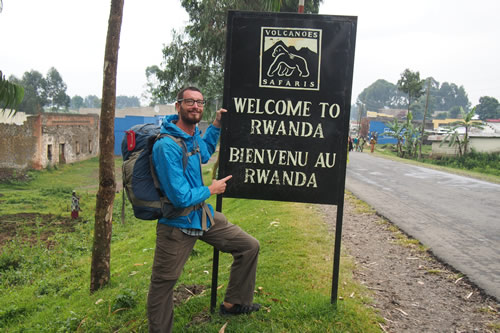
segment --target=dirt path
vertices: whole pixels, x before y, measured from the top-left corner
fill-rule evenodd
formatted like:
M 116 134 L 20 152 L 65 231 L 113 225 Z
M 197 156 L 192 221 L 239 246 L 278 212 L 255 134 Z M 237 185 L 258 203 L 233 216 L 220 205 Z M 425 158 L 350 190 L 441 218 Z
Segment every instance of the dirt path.
M 380 326 L 383 331 L 392 332 L 500 332 L 500 304 L 467 281 L 467 278 L 434 258 L 431 253 L 422 249 L 416 240 L 409 239 L 390 223 L 366 208 L 359 209 L 363 204 L 352 196 L 348 196 L 344 208 L 342 247 L 354 259 L 357 268 L 354 273 L 355 278 L 373 292 L 373 306 L 386 321 Z M 319 206 L 331 230 L 335 229 L 336 206 Z

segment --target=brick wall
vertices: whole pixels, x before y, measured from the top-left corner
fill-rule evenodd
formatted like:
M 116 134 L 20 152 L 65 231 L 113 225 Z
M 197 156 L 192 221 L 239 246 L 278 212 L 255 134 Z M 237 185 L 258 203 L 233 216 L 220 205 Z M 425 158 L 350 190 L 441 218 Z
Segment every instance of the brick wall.
M 50 165 L 75 162 L 97 156 L 98 152 L 99 122 L 99 117 L 95 115 L 55 114 L 46 113 L 33 116 L 29 116 L 23 125 L 7 124 L 0 124 L 0 168 L 7 169 L 25 169 L 29 168 L 38 169 L 44 168 Z
M 0 123 L 0 168 L 5 169 L 25 169 L 34 167 L 32 163 L 36 155 L 37 143 L 37 139 L 33 132 L 33 119 L 24 122 L 24 125 L 8 124 Z

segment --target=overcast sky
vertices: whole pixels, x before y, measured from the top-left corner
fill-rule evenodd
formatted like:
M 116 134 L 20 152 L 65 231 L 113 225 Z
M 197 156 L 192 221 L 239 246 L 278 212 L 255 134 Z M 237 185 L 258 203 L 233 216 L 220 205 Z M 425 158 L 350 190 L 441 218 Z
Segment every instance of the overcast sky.
M 441 83 L 448 82 L 463 85 L 473 105 L 477 104 L 480 96 L 491 96 L 500 100 L 500 11 L 500 0 L 426 0 L 414 1 L 388 0 L 355 0 L 343 1 L 325 0 L 320 9 L 320 14 L 358 16 L 353 87 L 353 103 L 360 92 L 378 79 L 384 79 L 395 84 L 406 68 L 420 72 L 421 78 L 431 76 Z M 3 0 L 3 11 L 0 15 L 0 68 L 4 75 L 22 77 L 23 73 L 32 69 L 45 75 L 50 67 L 56 67 L 67 86 L 67 95 L 96 95 L 100 97 L 102 93 L 102 68 L 110 0 Z M 185 26 L 188 18 L 179 0 L 125 0 L 118 67 L 117 95 L 141 96 L 145 88 L 145 67 L 162 63 L 162 47 L 171 41 L 171 31 Z

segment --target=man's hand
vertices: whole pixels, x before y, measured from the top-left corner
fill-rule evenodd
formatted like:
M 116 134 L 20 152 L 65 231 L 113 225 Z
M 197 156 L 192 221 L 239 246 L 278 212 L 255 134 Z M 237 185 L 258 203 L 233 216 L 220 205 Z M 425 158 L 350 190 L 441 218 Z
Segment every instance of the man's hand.
M 216 113 L 216 117 L 213 123 L 214 126 L 218 128 L 222 127 L 221 126 L 221 123 L 222 113 L 228 112 L 226 111 L 228 110 L 220 108 L 222 109 L 217 110 Z
M 226 182 L 233 177 L 230 175 L 220 180 L 217 180 L 215 178 L 210 186 L 208 186 L 211 195 L 214 194 L 221 194 L 225 192 L 226 186 Z

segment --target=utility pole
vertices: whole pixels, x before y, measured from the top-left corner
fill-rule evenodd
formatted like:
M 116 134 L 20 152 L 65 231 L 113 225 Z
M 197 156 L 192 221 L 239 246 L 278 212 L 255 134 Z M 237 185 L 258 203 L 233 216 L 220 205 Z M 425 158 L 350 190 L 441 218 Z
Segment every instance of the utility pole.
M 360 137 L 361 131 L 361 123 L 364 110 L 365 106 L 365 104 L 364 103 L 360 103 L 358 107 L 358 138 Z
M 423 138 L 424 140 L 425 125 L 426 117 L 428 110 L 429 99 L 430 91 L 430 78 L 428 78 L 427 91 L 425 108 L 422 125 L 420 141 L 418 158 L 420 161 L 422 153 Z

